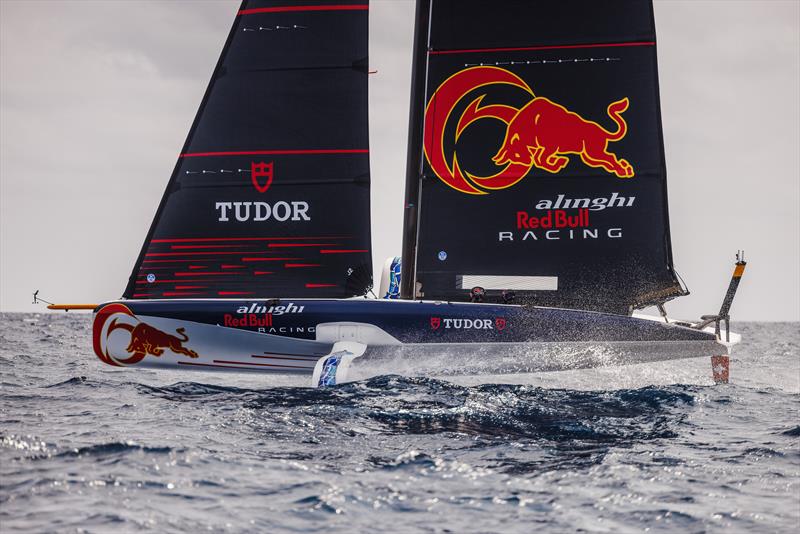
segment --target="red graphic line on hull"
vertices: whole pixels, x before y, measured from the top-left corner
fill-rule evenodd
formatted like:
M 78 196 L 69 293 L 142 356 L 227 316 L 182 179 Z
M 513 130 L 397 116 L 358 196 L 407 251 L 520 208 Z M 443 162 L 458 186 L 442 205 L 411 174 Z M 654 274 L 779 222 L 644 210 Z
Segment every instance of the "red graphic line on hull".
M 370 252 L 366 249 L 323 249 L 319 251 L 322 254 L 328 254 L 349 253 L 363 253 Z
M 251 358 L 270 359 L 274 359 L 291 360 L 312 362 L 316 362 L 319 358 L 319 356 L 310 356 L 292 355 L 292 357 L 280 355 L 252 355 Z
M 163 296 L 190 296 L 203 295 L 206 293 L 200 292 L 165 292 L 164 291 Z
M 255 293 L 251 292 L 247 292 L 225 291 L 220 291 L 219 290 L 218 295 L 223 296 L 241 296 L 254 295 Z
M 282 365 L 275 364 L 257 363 L 249 363 L 243 364 L 239 362 L 234 361 L 222 360 L 212 360 L 216 363 L 230 364 L 237 365 L 251 365 L 263 367 L 279 367 L 301 369 L 310 369 L 310 366 L 304 366 Z
M 208 268 L 208 266 L 192 265 L 188 266 L 189 269 L 204 269 Z M 169 267 L 164 267 L 167 268 Z
M 336 236 L 307 236 L 299 237 L 295 236 L 291 237 L 248 237 L 204 238 L 193 238 L 153 239 L 149 243 L 162 243 L 185 242 L 208 242 L 231 241 L 259 241 L 282 240 L 314 240 L 337 239 L 347 239 L 353 236 L 345 236 L 338 235 Z
M 156 296 L 156 295 L 148 293 L 134 293 L 133 296 L 135 298 L 143 297 L 147 297 Z
M 254 271 L 253 275 L 265 275 L 274 274 L 274 272 L 266 271 Z
M 291 12 L 314 11 L 364 11 L 368 10 L 368 4 L 343 4 L 341 5 L 315 5 L 293 6 L 285 6 L 269 7 L 245 9 L 238 12 L 238 15 L 246 15 L 262 13 Z
M 241 370 L 242 369 L 261 370 L 256 367 L 248 367 L 243 365 L 239 366 L 219 365 L 198 363 L 192 362 L 187 362 L 179 361 L 178 364 L 183 365 L 203 367 L 222 368 L 237 369 Z
M 656 43 L 652 41 L 645 41 L 641 42 L 613 43 L 600 44 L 558 45 L 542 46 L 520 47 L 487 48 L 479 49 L 463 49 L 439 50 L 429 51 L 429 55 L 439 55 L 469 53 L 494 52 L 529 51 L 569 49 L 599 48 L 616 47 L 654 46 Z
M 335 284 L 328 284 L 310 283 L 306 283 L 305 286 L 307 288 L 320 288 L 333 287 L 337 287 L 337 285 Z
M 176 285 L 174 289 L 179 290 L 201 289 L 206 289 L 209 287 L 207 286 L 202 286 L 192 285 L 182 286 Z
M 226 264 L 222 264 L 221 267 L 223 269 L 243 269 L 247 267 L 243 265 L 236 265 Z
M 245 151 L 197 152 L 199 153 L 184 153 L 180 154 L 179 158 L 200 157 L 235 156 L 272 155 L 329 155 L 352 154 L 369 154 L 369 149 L 307 149 L 305 150 L 267 150 Z

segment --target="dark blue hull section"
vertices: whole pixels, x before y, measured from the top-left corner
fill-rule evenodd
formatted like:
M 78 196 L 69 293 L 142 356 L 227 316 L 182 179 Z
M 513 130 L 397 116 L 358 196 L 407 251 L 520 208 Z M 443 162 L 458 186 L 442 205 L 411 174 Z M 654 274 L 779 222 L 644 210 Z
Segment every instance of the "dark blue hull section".
M 302 339 L 316 339 L 316 326 L 320 324 L 346 322 L 370 324 L 382 330 L 403 344 L 430 343 L 616 342 L 674 341 L 715 341 L 714 334 L 676 325 L 612 314 L 551 308 L 525 307 L 509 305 L 360 299 L 335 300 L 283 299 L 279 301 L 214 299 L 206 300 L 122 301 L 137 316 L 159 317 Z

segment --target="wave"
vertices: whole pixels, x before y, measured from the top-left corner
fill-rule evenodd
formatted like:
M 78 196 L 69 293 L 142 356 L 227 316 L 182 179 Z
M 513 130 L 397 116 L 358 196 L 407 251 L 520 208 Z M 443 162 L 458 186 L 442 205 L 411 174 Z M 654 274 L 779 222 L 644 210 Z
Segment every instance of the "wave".
M 262 425 L 270 429 L 280 424 L 275 417 L 276 412 L 284 414 L 286 424 L 302 419 L 312 420 L 320 428 L 345 430 L 355 425 L 376 426 L 384 434 L 410 435 L 454 433 L 493 439 L 527 439 L 607 444 L 674 437 L 673 423 L 682 416 L 682 408 L 695 404 L 691 386 L 649 387 L 632 390 L 604 391 L 580 391 L 527 386 L 490 384 L 472 387 L 461 386 L 437 379 L 385 375 L 326 389 L 285 387 L 261 389 L 251 389 L 182 382 L 167 386 L 135 385 L 139 393 L 177 402 L 213 403 L 223 409 L 230 410 L 232 403 L 252 412 Z

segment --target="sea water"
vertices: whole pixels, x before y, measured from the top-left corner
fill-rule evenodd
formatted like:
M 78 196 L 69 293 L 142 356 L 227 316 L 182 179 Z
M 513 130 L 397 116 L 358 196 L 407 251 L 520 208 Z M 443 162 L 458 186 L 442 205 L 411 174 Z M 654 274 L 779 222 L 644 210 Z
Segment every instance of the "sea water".
M 639 532 L 795 532 L 800 523 L 800 325 L 796 323 L 736 323 L 745 340 L 732 352 L 730 385 L 712 385 L 708 358 L 635 366 L 527 375 L 416 377 L 412 368 L 374 369 L 378 375 L 321 391 L 304 387 L 307 379 L 109 368 L 92 355 L 90 315 L 0 314 L 0 528 L 1 532 L 201 532 L 527 532 L 540 531 Z

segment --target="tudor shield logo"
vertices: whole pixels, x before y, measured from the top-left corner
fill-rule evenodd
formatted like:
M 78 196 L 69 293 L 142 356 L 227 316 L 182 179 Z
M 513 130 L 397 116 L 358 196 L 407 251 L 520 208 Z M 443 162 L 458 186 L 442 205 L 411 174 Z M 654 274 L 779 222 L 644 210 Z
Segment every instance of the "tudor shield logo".
M 441 324 L 441 318 L 437 317 L 431 317 L 430 319 L 430 323 L 432 330 L 437 330 L 440 328 Z
M 534 168 L 556 175 L 573 161 L 602 170 L 619 178 L 633 178 L 635 173 L 633 165 L 609 150 L 609 144 L 623 139 L 628 132 L 627 121 L 621 116 L 630 106 L 629 98 L 622 96 L 605 106 L 605 117 L 600 112 L 591 118 L 613 127 L 609 129 L 534 91 L 522 78 L 508 70 L 492 66 L 477 66 L 464 69 L 452 75 L 437 88 L 427 104 L 424 120 L 425 124 L 424 151 L 426 160 L 438 178 L 451 188 L 466 194 L 481 195 L 515 185 Z M 463 168 L 459 162 L 457 144 L 460 136 L 474 123 L 486 119 L 498 120 L 505 129 L 505 136 L 498 139 L 494 155 L 488 155 L 492 171 L 482 176 Z M 515 107 L 502 101 L 489 103 L 501 87 L 507 92 L 509 87 L 515 88 L 528 100 L 523 106 Z M 468 94 L 471 100 L 464 108 Z M 452 112 L 463 109 L 459 115 Z
M 267 163 L 263 162 L 255 163 L 257 162 L 251 162 L 251 178 L 253 185 L 258 192 L 263 193 L 269 189 L 273 180 L 274 163 L 272 162 Z

